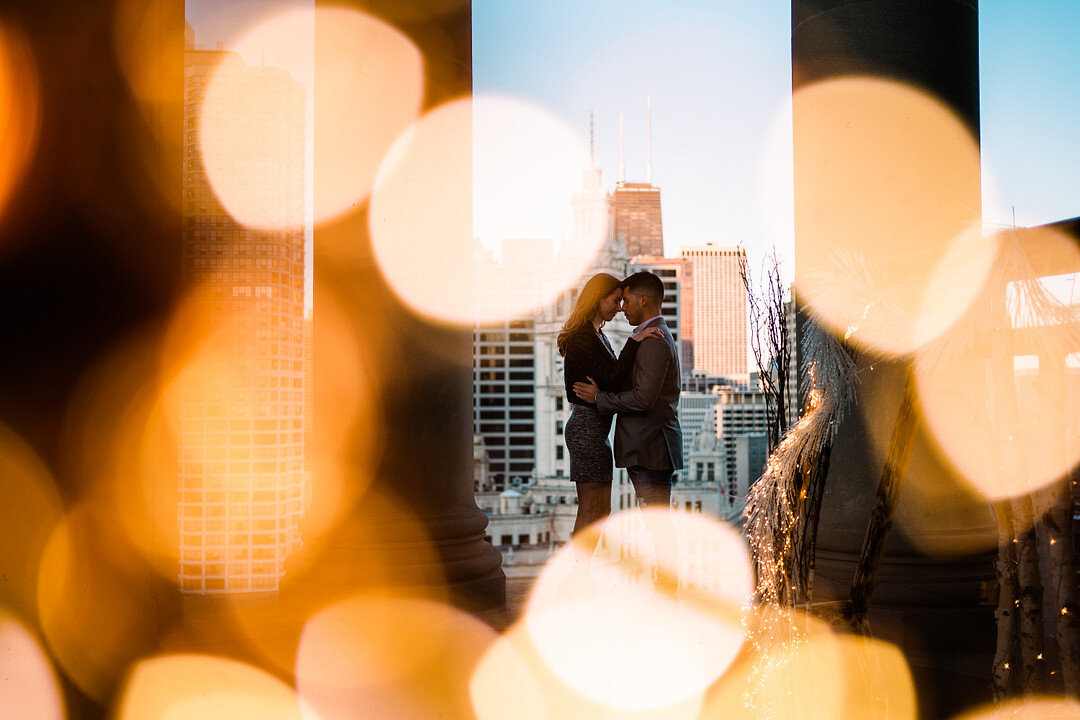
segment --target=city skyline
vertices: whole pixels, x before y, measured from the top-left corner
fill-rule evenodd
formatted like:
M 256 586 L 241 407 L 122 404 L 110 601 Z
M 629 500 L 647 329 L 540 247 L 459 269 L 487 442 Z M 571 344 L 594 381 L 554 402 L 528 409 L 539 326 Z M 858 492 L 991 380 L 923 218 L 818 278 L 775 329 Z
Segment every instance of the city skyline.
M 747 247 L 749 270 L 757 272 L 775 244 L 787 282 L 795 276 L 791 186 L 790 5 L 773 0 L 751 6 L 713 5 L 689 0 L 660 8 L 645 4 L 600 2 L 579 7 L 567 2 L 499 4 L 481 0 L 473 5 L 473 94 L 487 106 L 476 119 L 478 129 L 505 126 L 502 133 L 476 132 L 475 234 L 496 257 L 503 239 L 532 237 L 564 242 L 572 235 L 570 212 L 560 198 L 573 192 L 590 155 L 613 188 L 623 143 L 627 183 L 648 178 L 646 135 L 652 136 L 652 183 L 664 192 L 664 256 L 677 256 L 683 246 L 710 242 Z M 1080 20 L 1080 7 L 1056 0 L 1031 8 L 983 6 L 979 14 L 983 223 L 988 230 L 1013 224 L 1031 226 L 1080 215 L 1074 198 L 1080 197 L 1080 176 L 1070 169 L 1080 164 L 1080 143 L 1069 123 L 1080 110 L 1080 55 L 1067 30 Z M 292 10 L 313 10 L 314 3 L 276 0 L 254 6 L 192 0 L 185 5 L 199 44 L 233 49 L 259 23 Z M 247 62 L 309 69 L 315 28 L 292 23 L 289 41 L 275 46 L 248 40 L 236 49 Z M 516 132 L 530 130 L 544 141 L 542 151 L 518 147 L 528 159 L 512 167 L 495 167 L 485 156 L 507 158 Z M 534 193 L 546 187 L 546 197 L 535 206 L 506 208 L 507 177 L 516 177 Z M 651 134 L 647 129 L 647 99 L 652 95 Z M 551 160 L 541 173 L 538 158 Z
M 609 179 L 617 176 L 620 114 L 625 115 L 626 180 L 645 180 L 646 96 L 652 94 L 652 182 L 664 191 L 665 255 L 677 256 L 682 246 L 711 242 L 746 245 L 751 271 L 757 270 L 774 243 L 785 261 L 784 278 L 794 277 L 791 183 L 791 126 L 790 3 L 773 0 L 750 4 L 719 4 L 691 1 L 664 4 L 535 2 L 509 4 L 480 0 L 474 4 L 474 92 L 506 94 L 530 100 L 561 119 L 570 128 L 584 128 L 589 113 L 596 114 L 597 162 Z M 1078 216 L 1080 141 L 1070 127 L 1080 111 L 1080 51 L 1070 33 L 1080 20 L 1080 5 L 1059 0 L 1028 7 L 1005 4 L 984 5 L 979 9 L 981 121 L 984 226 L 1011 225 L 1014 204 L 1018 226 L 1030 226 Z

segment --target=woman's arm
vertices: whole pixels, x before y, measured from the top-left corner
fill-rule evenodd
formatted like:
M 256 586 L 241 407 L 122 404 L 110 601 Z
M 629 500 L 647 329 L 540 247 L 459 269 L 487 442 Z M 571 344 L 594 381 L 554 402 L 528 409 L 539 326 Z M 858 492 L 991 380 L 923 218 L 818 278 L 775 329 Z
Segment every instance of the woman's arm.
M 566 376 L 574 382 L 583 381 L 588 377 L 594 378 L 600 386 L 609 389 L 618 389 L 620 368 L 615 358 L 613 359 L 596 333 L 584 330 L 575 334 L 571 339 L 566 352 L 564 369 Z M 632 367 L 632 358 L 629 365 Z

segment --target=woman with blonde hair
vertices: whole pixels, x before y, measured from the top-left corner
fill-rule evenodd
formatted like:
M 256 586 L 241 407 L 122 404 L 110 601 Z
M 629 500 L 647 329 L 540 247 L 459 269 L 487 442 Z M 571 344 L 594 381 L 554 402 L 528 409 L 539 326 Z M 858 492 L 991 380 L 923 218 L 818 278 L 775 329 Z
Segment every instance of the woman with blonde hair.
M 660 334 L 655 328 L 650 328 L 629 339 L 621 354 L 617 356 L 602 329 L 604 324 L 612 320 L 621 309 L 623 288 L 620 280 L 607 273 L 598 273 L 586 282 L 557 338 L 558 351 L 564 356 L 564 377 L 566 398 L 572 405 L 571 417 L 565 422 L 564 437 L 570 460 L 570 476 L 577 488 L 578 506 L 573 535 L 577 535 L 588 526 L 608 516 L 610 509 L 611 486 L 614 463 L 609 437 L 613 416 L 599 412 L 594 404 L 581 399 L 573 391 L 574 383 L 594 380 L 602 390 L 620 391 L 628 388 L 636 353 L 641 341 L 651 334 Z M 593 548 L 581 548 L 590 554 Z

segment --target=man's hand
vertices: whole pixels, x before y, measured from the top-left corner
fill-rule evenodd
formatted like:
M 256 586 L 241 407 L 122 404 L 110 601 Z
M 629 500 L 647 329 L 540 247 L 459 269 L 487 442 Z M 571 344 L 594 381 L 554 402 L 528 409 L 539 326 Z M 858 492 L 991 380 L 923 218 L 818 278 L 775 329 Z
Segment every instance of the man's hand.
M 599 388 L 595 381 L 590 377 L 588 377 L 589 383 L 578 382 L 574 384 L 574 392 L 579 398 L 589 403 L 595 403 Z

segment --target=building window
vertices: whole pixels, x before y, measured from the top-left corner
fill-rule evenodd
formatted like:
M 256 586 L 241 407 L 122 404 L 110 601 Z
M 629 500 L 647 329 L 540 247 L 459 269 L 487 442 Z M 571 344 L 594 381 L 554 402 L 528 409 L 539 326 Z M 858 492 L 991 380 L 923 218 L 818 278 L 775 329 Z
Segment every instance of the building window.
M 562 435 L 563 433 L 563 423 L 560 419 L 560 421 L 556 421 L 556 434 L 558 435 Z
M 525 545 L 529 544 L 530 538 L 529 534 L 519 534 L 518 541 L 519 545 Z
M 513 536 L 510 534 L 502 534 L 501 537 L 500 544 L 508 546 L 513 544 Z
M 564 446 L 560 445 L 556 447 L 556 460 L 564 460 Z

